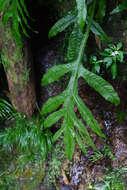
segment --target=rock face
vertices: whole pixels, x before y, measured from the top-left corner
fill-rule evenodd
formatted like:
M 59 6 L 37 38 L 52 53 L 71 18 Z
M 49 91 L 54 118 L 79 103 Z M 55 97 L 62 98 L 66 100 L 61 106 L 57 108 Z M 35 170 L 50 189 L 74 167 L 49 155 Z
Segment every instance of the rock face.
M 49 69 L 54 66 L 62 63 L 64 64 L 65 62 L 63 56 L 56 50 L 52 50 L 50 47 L 47 52 L 45 52 L 42 50 L 39 51 L 35 57 L 35 70 L 37 74 L 36 76 L 37 90 L 37 95 L 39 106 L 41 107 L 50 97 L 55 96 L 62 92 L 65 89 L 66 81 L 68 77 L 61 78 L 57 81 L 49 84 L 43 87 L 41 85 L 41 80 L 43 76 L 48 70 Z
M 113 169 L 115 167 L 123 168 L 127 167 L 127 126 L 119 126 L 121 127 L 117 127 L 113 129 L 112 130 L 112 134 L 110 138 L 111 138 L 112 142 L 112 147 L 114 154 L 116 158 L 112 161 L 112 165 Z

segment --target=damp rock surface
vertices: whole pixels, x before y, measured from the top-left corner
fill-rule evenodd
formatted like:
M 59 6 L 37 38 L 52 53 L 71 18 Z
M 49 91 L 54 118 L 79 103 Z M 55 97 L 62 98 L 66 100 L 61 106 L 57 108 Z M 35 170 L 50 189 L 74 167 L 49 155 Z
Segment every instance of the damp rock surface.
M 112 129 L 112 132 L 110 137 L 111 139 L 112 144 L 112 148 L 116 158 L 112 161 L 112 165 L 113 169 L 115 167 L 123 168 L 125 167 L 126 169 L 127 165 L 127 126 L 118 126 L 120 127 L 116 127 Z

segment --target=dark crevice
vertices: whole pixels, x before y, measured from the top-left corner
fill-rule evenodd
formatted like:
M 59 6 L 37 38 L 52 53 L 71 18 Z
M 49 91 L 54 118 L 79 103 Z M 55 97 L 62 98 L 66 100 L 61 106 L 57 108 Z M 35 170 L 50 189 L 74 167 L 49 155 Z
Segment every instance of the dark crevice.
M 51 5 L 51 1 L 43 3 L 39 3 L 39 0 L 38 2 L 34 1 L 28 1 L 28 11 L 32 20 L 30 22 L 31 27 L 35 32 L 30 31 L 30 36 L 31 36 L 29 41 L 31 45 L 32 51 L 32 52 L 36 53 L 39 49 L 44 48 L 50 43 L 48 37 L 49 30 L 54 23 L 55 23 L 57 15 L 57 13 L 54 14 L 54 9 Z
M 53 57 L 56 56 L 53 50 L 52 52 L 52 49 L 54 49 L 54 44 L 56 44 L 56 38 L 50 39 L 48 38 L 48 34 L 50 29 L 57 20 L 58 20 L 57 11 L 53 10 L 55 9 L 55 6 L 53 6 L 56 1 L 45 1 L 41 3 L 38 2 L 40 1 L 28 0 L 27 3 L 28 13 L 29 11 L 30 17 L 34 20 L 29 20 L 31 27 L 35 32 L 31 31 L 27 31 L 30 33 L 30 38 L 28 41 L 31 48 L 31 53 L 32 53 L 34 69 L 35 77 L 35 82 L 37 97 L 37 102 L 40 107 L 42 104 L 42 99 L 45 99 L 45 93 L 48 91 L 44 88 L 42 88 L 41 83 L 41 79 L 44 73 L 46 72 L 47 68 L 47 67 L 51 67 Z M 57 39 L 59 38 L 58 36 Z

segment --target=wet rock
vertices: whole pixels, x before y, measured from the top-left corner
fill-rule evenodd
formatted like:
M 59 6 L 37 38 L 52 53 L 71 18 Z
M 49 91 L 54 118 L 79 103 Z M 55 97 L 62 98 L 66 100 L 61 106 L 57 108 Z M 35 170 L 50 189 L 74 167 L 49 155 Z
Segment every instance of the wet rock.
M 58 190 L 72 190 L 72 189 L 69 185 L 65 184 Z
M 127 167 L 127 126 L 119 126 L 121 127 L 116 127 L 112 129 L 112 133 L 110 138 L 111 140 L 112 145 L 112 149 L 116 158 L 114 158 L 116 159 L 112 161 L 112 165 L 113 169 L 115 167 L 123 168 L 121 167 Z
M 81 163 L 77 165 L 77 163 L 74 163 L 73 167 L 70 169 L 70 174 L 72 177 L 70 182 L 72 185 L 73 186 L 77 186 L 81 180 L 82 172 L 83 174 L 84 167 Z
M 50 97 L 55 96 L 61 93 L 65 88 L 66 84 L 66 80 L 68 80 L 68 75 L 64 75 L 64 77 L 61 77 L 59 80 L 49 84 L 43 87 L 41 86 L 41 82 L 42 78 L 47 71 L 52 67 L 57 65 L 64 64 L 65 62 L 63 57 L 57 50 L 53 50 L 49 49 L 45 52 L 42 50 L 39 51 L 35 56 L 35 69 L 37 74 L 36 74 L 37 92 L 38 102 L 40 107 L 42 107 L 42 106 Z

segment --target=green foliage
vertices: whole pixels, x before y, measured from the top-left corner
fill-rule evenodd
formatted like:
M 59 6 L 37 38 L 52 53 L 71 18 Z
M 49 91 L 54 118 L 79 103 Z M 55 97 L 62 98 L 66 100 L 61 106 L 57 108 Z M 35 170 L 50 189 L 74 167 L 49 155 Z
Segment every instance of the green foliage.
M 70 74 L 70 78 L 69 83 L 65 91 L 59 95 L 55 97 L 50 98 L 44 105 L 41 112 L 43 116 L 51 113 L 44 121 L 44 128 L 48 128 L 55 124 L 59 120 L 63 118 L 62 124 L 61 128 L 57 131 L 53 137 L 53 143 L 64 133 L 64 139 L 63 139 L 65 147 L 65 152 L 69 160 L 72 156 L 75 148 L 75 141 L 77 141 L 80 147 L 84 153 L 86 153 L 86 149 L 84 145 L 84 141 L 88 143 L 91 147 L 96 148 L 87 130 L 84 125 L 84 121 L 90 127 L 93 132 L 102 137 L 105 138 L 105 135 L 101 131 L 97 122 L 90 111 L 79 96 L 78 93 L 78 81 L 81 76 L 87 83 L 98 92 L 107 100 L 117 105 L 118 105 L 120 101 L 118 95 L 110 84 L 100 77 L 84 68 L 82 63 L 82 59 L 86 45 L 90 30 L 95 34 L 99 36 L 104 40 L 107 40 L 108 38 L 104 32 L 99 25 L 99 24 L 94 21 L 93 20 L 96 1 L 95 0 L 91 3 L 89 7 L 91 11 L 89 16 L 86 10 L 87 4 L 84 0 L 77 2 L 77 10 L 78 12 L 74 19 L 73 15 L 73 11 L 63 18 L 58 21 L 50 30 L 49 35 L 51 37 L 55 36 L 59 32 L 61 32 L 67 28 L 71 23 L 75 21 L 71 35 L 70 35 L 68 51 L 67 52 L 68 64 L 58 65 L 53 67 L 49 69 L 42 79 L 42 86 L 46 85 L 57 80 L 61 77 L 68 73 Z M 83 121 L 79 119 L 75 113 L 74 108 L 76 106 L 83 120 Z M 87 27 L 84 33 L 83 29 L 86 22 Z M 83 15 L 83 10 L 85 12 Z M 77 129 L 75 132 L 75 128 Z M 83 7 L 80 6 L 83 5 Z
M 43 183 L 44 184 L 47 186 L 51 186 L 52 184 L 56 186 L 56 179 L 58 179 L 61 174 L 61 171 L 64 160 L 64 156 L 63 143 L 61 138 L 60 141 L 55 145 L 54 146 L 54 150 L 52 151 L 50 156 L 51 156 L 48 167 L 48 169 L 45 176 Z
M 49 38 L 56 36 L 58 33 L 63 31 L 69 26 L 75 23 L 79 22 L 81 27 L 82 27 L 81 25 L 85 26 L 83 25 L 85 24 L 80 23 L 84 21 L 84 18 L 81 19 L 81 21 L 79 21 L 77 17 L 77 13 L 76 9 L 73 9 L 66 14 L 68 15 L 66 15 L 56 22 L 56 24 L 50 29 L 49 34 Z M 109 37 L 107 36 L 101 27 L 96 21 L 92 20 L 92 23 L 90 29 L 93 33 L 94 34 L 98 36 L 101 40 L 108 42 L 110 41 Z M 87 26 L 89 22 L 89 15 L 88 14 L 85 21 L 86 24 Z M 81 33 L 83 31 L 79 32 Z M 79 29 L 81 30 L 81 28 Z M 80 12 L 80 9 L 79 10 Z
M 111 160 L 115 159 L 115 157 L 111 151 L 109 146 L 107 145 L 105 145 L 100 152 L 94 152 L 91 157 L 90 160 L 93 162 L 97 162 L 99 160 L 107 157 L 111 159 Z
M 105 15 L 106 13 L 106 0 L 99 0 L 98 3 L 98 7 L 96 17 L 99 22 L 102 23 Z
M 49 33 L 49 38 L 56 36 L 58 33 L 63 31 L 70 25 L 75 22 L 76 18 L 76 13 L 75 9 L 73 9 L 66 14 L 68 15 L 66 15 L 58 21 L 57 22 L 50 30 Z
M 125 0 L 123 0 L 122 3 L 121 3 L 114 9 L 113 10 L 110 14 L 112 15 L 118 13 L 119 13 L 127 9 L 127 1 Z
M 106 48 L 103 53 L 102 51 L 100 54 L 101 55 L 105 57 L 104 60 L 103 60 L 106 65 L 106 69 L 110 68 L 110 70 L 112 74 L 112 78 L 115 79 L 117 75 L 117 62 L 118 62 L 122 63 L 123 61 L 123 57 L 124 59 L 123 54 L 125 53 L 121 50 L 120 49 L 122 48 L 122 44 L 121 42 L 116 45 L 116 46 L 111 44 L 107 46 L 110 48 Z
M 77 22 L 81 30 L 81 32 L 84 28 L 85 23 L 87 14 L 87 7 L 86 0 L 76 0 L 78 12 L 77 17 Z
M 95 73 L 99 74 L 100 72 L 100 67 L 101 69 L 100 62 L 101 64 L 102 60 L 97 60 L 97 57 L 95 56 L 91 56 L 90 59 L 90 63 L 92 66 L 92 72 Z
M 39 157 L 32 159 L 22 153 L 21 156 L 19 153 L 13 152 L 12 153 L 2 150 L 0 150 L 0 161 L 1 165 L 0 170 L 0 189 L 3 190 L 17 190 L 21 189 L 34 190 L 38 187 L 41 182 L 43 177 L 45 173 L 45 169 L 46 161 Z
M 9 120 L 13 118 L 13 114 L 15 113 L 15 110 L 11 103 L 10 103 L 6 100 L 2 98 L 0 98 L 0 119 L 1 121 L 5 120 Z
M 125 119 L 127 115 L 127 112 L 126 112 L 122 110 L 120 110 L 117 114 L 117 119 L 119 124 L 121 125 Z
M 117 75 L 118 71 L 117 67 L 118 63 L 122 63 L 124 58 L 124 53 L 126 53 L 121 50 L 120 49 L 122 48 L 122 44 L 121 42 L 116 45 L 110 44 L 109 43 L 108 48 L 105 49 L 104 52 L 100 52 L 100 55 L 104 56 L 106 58 L 99 60 L 98 60 L 96 56 L 91 56 L 90 59 L 90 63 L 92 66 L 92 72 L 99 74 L 101 73 L 101 66 L 105 66 L 103 67 L 107 70 L 110 69 L 112 76 L 113 79 L 115 79 Z
M 3 174 L 0 179 L 0 188 L 3 190 L 7 190 L 9 187 L 9 190 L 17 190 L 16 186 L 15 188 L 14 185 L 15 181 L 14 177 L 13 177 L 9 175 L 7 175 L 3 177 Z M 13 185 L 13 189 L 12 187 Z M 6 184 L 6 185 L 5 186 L 5 184 Z
M 20 30 L 20 26 L 22 30 L 22 31 L 25 36 L 29 37 L 26 30 L 26 27 L 30 27 L 29 26 L 27 19 L 29 16 L 29 14 L 27 10 L 26 5 L 24 0 L 1 0 L 0 3 L 0 12 L 2 15 L 4 25 L 5 24 L 9 21 L 11 21 L 11 24 L 14 35 L 16 41 L 20 48 L 22 45 Z
M 112 41 L 110 39 L 105 33 L 99 24 L 99 23 L 93 20 L 91 28 L 91 30 L 93 33 L 93 34 L 97 35 L 100 39 L 100 40 L 108 42 Z
M 50 150 L 52 145 L 51 134 L 52 133 L 48 130 L 43 131 L 43 126 L 42 122 L 40 122 L 39 118 L 37 118 L 30 120 L 25 119 L 21 114 L 17 113 L 18 114 L 14 117 L 16 118 L 14 123 L 0 132 L 0 146 L 4 149 L 6 149 L 11 152 L 14 150 L 19 151 L 17 152 L 22 153 L 29 157 L 29 159 L 32 159 L 38 157 L 40 154 L 42 158 L 45 158 L 47 154 L 48 150 Z
M 92 186 L 91 184 L 91 188 L 88 189 L 99 190 L 126 190 L 124 179 L 124 175 L 127 171 L 127 168 L 116 168 L 112 171 L 108 171 L 108 175 L 101 181 L 103 182 L 97 183 L 99 184 Z

